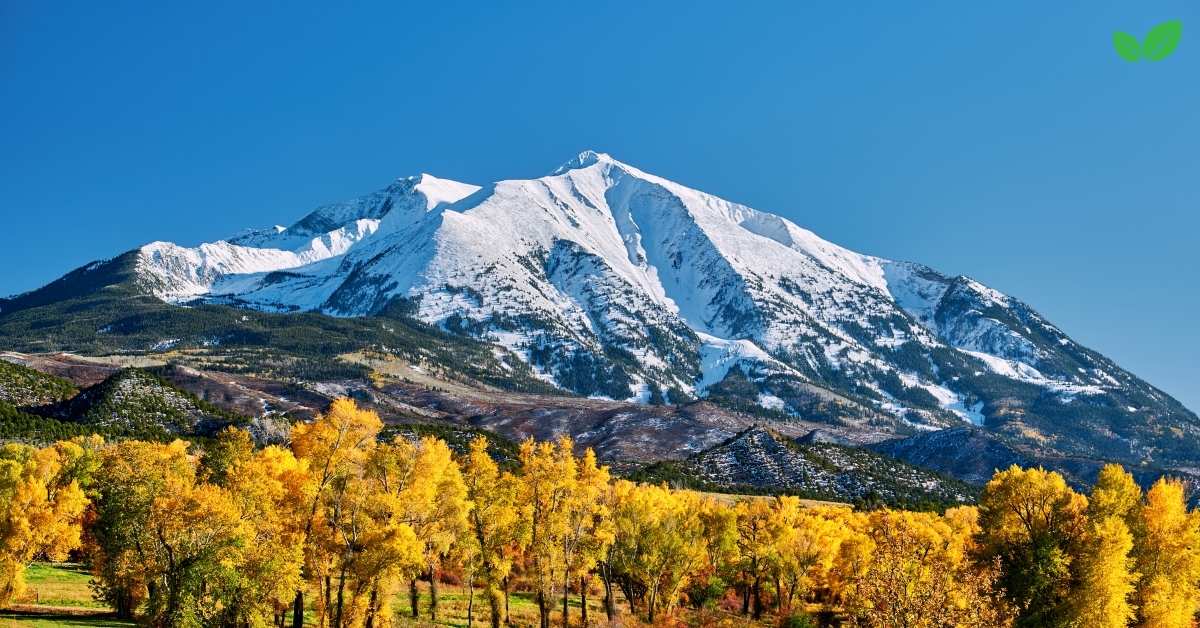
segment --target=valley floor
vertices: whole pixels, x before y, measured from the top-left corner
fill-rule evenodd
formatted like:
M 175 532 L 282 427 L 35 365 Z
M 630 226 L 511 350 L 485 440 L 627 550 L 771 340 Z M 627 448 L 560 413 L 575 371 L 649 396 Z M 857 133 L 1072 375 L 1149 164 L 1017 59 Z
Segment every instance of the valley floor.
M 135 626 L 135 623 L 112 619 L 110 608 L 92 598 L 87 571 L 78 564 L 34 563 L 27 572 L 28 590 L 26 595 L 10 608 L 0 611 L 0 628 L 21 627 L 78 626 L 113 628 Z M 411 618 L 407 594 L 399 594 L 394 603 L 396 626 L 418 628 L 441 626 L 466 627 L 470 595 L 465 586 L 442 584 L 440 591 L 440 605 L 438 622 Z M 677 609 L 673 620 L 659 621 L 655 625 L 748 627 L 775 625 L 775 617 L 767 615 L 761 622 L 754 622 L 737 614 L 734 609 Z M 536 626 L 538 622 L 537 607 L 530 594 L 515 593 L 510 596 L 510 612 L 513 626 Z M 607 626 L 599 595 L 594 595 L 588 601 L 589 626 Z M 489 614 L 481 589 L 475 592 L 474 625 L 483 628 L 488 625 Z M 619 603 L 620 625 L 627 627 L 646 625 L 628 615 L 628 606 L 621 599 Z M 577 596 L 569 601 L 572 626 L 579 625 L 580 606 Z M 423 585 L 419 607 L 425 616 L 429 602 L 428 590 Z M 561 612 L 554 612 L 551 622 L 556 628 L 561 626 Z

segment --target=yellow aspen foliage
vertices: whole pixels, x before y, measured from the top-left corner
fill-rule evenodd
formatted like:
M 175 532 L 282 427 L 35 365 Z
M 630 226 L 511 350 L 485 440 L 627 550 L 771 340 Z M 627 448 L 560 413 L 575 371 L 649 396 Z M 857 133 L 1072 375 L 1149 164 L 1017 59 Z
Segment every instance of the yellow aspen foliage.
M 738 559 L 742 576 L 743 596 L 742 609 L 743 615 L 750 611 L 757 620 L 765 610 L 763 604 L 763 581 L 768 575 L 776 549 L 776 536 L 779 530 L 776 509 L 767 500 L 743 500 L 735 507 L 738 536 Z
M 250 523 L 242 519 L 232 498 L 227 492 L 214 485 L 170 482 L 153 500 L 145 526 L 148 543 L 138 548 L 150 558 L 152 591 L 148 601 L 148 614 L 157 624 L 182 627 L 212 626 L 221 612 L 221 601 L 206 588 L 207 582 L 236 577 L 238 566 L 242 564 L 241 553 L 250 538 Z
M 292 450 L 297 458 L 305 460 L 316 484 L 314 500 L 319 499 L 319 495 L 335 478 L 352 471 L 355 465 L 360 465 L 375 445 L 375 440 L 383 424 L 376 412 L 359 409 L 352 399 L 338 399 L 332 403 L 328 411 L 310 423 L 294 425 L 292 432 Z
M 1130 526 L 1134 525 L 1134 519 L 1142 498 L 1141 490 L 1132 476 L 1118 464 L 1109 464 L 1102 467 L 1089 498 L 1088 514 L 1093 522 L 1100 522 L 1110 517 L 1118 517 Z
M 411 525 L 401 519 L 403 505 L 396 500 L 403 487 L 401 476 L 412 479 L 412 457 L 397 442 L 395 447 L 375 447 L 359 465 L 349 467 L 334 480 L 322 500 L 323 511 L 318 530 L 328 559 L 324 569 L 325 577 L 317 607 L 319 620 L 333 626 L 386 625 L 391 619 L 390 601 L 398 591 L 401 577 L 412 577 L 424 563 L 423 546 Z
M 104 448 L 95 483 L 97 501 L 90 534 L 96 543 L 90 552 L 94 575 L 102 594 L 121 615 L 129 616 L 144 602 L 147 623 L 176 626 L 204 626 L 216 623 L 227 603 L 209 583 L 235 578 L 252 531 L 231 494 L 223 488 L 197 481 L 198 461 L 188 453 L 188 444 L 179 441 L 169 444 L 128 441 Z
M 155 544 L 148 525 L 157 496 L 193 482 L 195 471 L 194 463 L 188 454 L 188 444 L 181 441 L 166 444 L 125 441 L 106 447 L 101 454 L 101 462 L 93 488 L 96 498 L 90 529 L 92 543 L 89 552 L 93 575 L 102 598 L 114 609 L 119 618 L 132 618 L 134 613 L 150 594 L 152 587 L 157 594 L 162 589 L 157 578 L 159 566 L 154 555 L 141 549 Z
M 1091 524 L 1077 564 L 1079 584 L 1073 596 L 1076 607 L 1075 617 L 1077 625 L 1099 628 L 1124 628 L 1135 616 L 1130 601 L 1136 578 L 1131 572 L 1132 562 L 1130 552 L 1133 546 L 1133 539 L 1128 527 L 1120 517 L 1113 515 Z
M 841 512 L 839 518 L 842 528 L 842 538 L 831 570 L 828 575 L 828 591 L 831 602 L 845 605 L 853 597 L 855 585 L 867 571 L 874 548 L 874 542 L 867 533 L 868 527 L 867 514 L 860 512 Z
M 1136 595 L 1140 625 L 1157 628 L 1180 628 L 1192 626 L 1193 618 L 1200 607 L 1200 590 L 1196 587 L 1200 578 L 1200 520 L 1195 512 L 1187 512 L 1183 483 L 1177 480 L 1163 478 L 1156 482 L 1146 494 L 1135 528 L 1134 551 L 1136 570 L 1141 576 Z
M 400 617 L 392 606 L 406 581 L 414 617 L 420 578 L 430 581 L 430 619 L 437 621 L 440 572 L 465 577 L 468 627 L 477 619 L 476 589 L 481 587 L 492 627 L 513 623 L 508 614 L 509 589 L 531 593 L 543 628 L 560 601 L 562 626 L 589 625 L 588 600 L 597 573 L 603 586 L 607 625 L 623 625 L 614 593 L 623 593 L 629 613 L 657 625 L 708 622 L 736 591 L 754 623 L 804 621 L 793 613 L 815 603 L 848 625 L 873 627 L 960 628 L 1056 626 L 1190 628 L 1200 607 L 1200 514 L 1188 510 L 1185 484 L 1161 479 L 1143 496 L 1133 477 L 1116 464 L 1103 467 L 1089 497 L 1076 493 L 1057 472 L 1014 467 L 996 473 L 974 506 L 951 507 L 942 514 L 811 505 L 795 497 L 714 499 L 694 492 L 613 479 L 590 449 L 577 457 L 571 439 L 520 445 L 517 472 L 502 471 L 481 436 L 458 458 L 439 438 L 378 440 L 383 421 L 349 400 L 338 400 L 313 422 L 294 426 L 291 448 L 258 447 L 244 430 L 226 429 L 195 454 L 188 443 L 104 442 L 97 437 L 75 439 L 40 449 L 23 445 L 0 446 L 0 604 L 22 593 L 25 566 L 36 557 L 60 558 L 81 547 L 92 570 L 95 592 L 122 617 L 147 625 L 263 627 L 312 624 L 333 628 L 388 628 Z M 696 615 L 676 616 L 683 602 L 697 608 Z M 579 594 L 576 616 L 569 596 Z
M 1087 499 L 1071 489 L 1061 475 L 1040 468 L 1022 469 L 1014 465 L 1007 470 L 998 472 L 986 486 L 980 501 L 979 510 L 981 524 L 989 531 L 988 540 L 999 543 L 1014 542 L 1021 543 L 1031 538 L 1049 534 L 1071 539 L 1083 530 Z
M 368 474 L 376 486 L 390 501 L 391 523 L 409 526 L 419 543 L 419 563 L 431 583 L 429 616 L 436 621 L 439 601 L 437 586 L 440 568 L 452 551 L 466 546 L 455 542 L 469 535 L 469 504 L 461 471 L 446 443 L 431 436 L 414 443 L 399 437 L 391 443 L 378 446 L 370 458 Z M 415 614 L 415 570 L 406 568 L 403 572 L 411 582 L 410 600 Z
M 1072 561 L 1081 546 L 1087 527 L 1087 498 L 1070 489 L 1062 475 L 1039 468 L 1023 469 L 1014 465 L 1006 470 L 997 472 L 985 487 L 979 501 L 980 551 L 983 562 L 998 560 L 1002 569 L 1001 586 L 1019 613 L 1018 623 L 1022 625 L 1059 625 L 1068 621 L 1072 613 Z
M 965 544 L 959 537 L 962 531 L 935 514 L 885 510 L 871 513 L 868 518 L 866 532 L 873 542 L 865 568 L 850 591 L 846 604 L 858 625 L 883 627 L 902 626 L 917 628 L 993 628 L 1009 625 L 1011 620 L 1007 605 L 994 597 L 995 568 L 975 566 L 961 551 Z
M 250 523 L 250 541 L 244 549 L 235 578 L 214 585 L 223 587 L 222 595 L 226 602 L 222 615 L 222 624 L 260 626 L 267 617 L 277 620 L 285 615 L 296 589 L 301 586 L 301 571 L 303 564 L 303 531 L 297 525 L 302 516 L 302 504 L 306 503 L 311 491 L 306 468 L 289 450 L 271 446 L 255 452 L 247 452 L 232 458 L 224 473 L 224 483 L 244 519 Z M 239 437 L 234 437 L 235 442 L 245 442 Z
M 830 572 L 840 551 L 845 529 L 841 516 L 846 509 L 818 508 L 806 508 L 800 505 L 797 497 L 781 497 L 778 502 L 782 528 L 776 538 L 775 564 L 773 569 L 776 582 L 777 606 L 786 612 L 798 601 L 803 600 L 816 588 L 828 586 Z
M 687 600 L 692 606 L 699 607 L 710 601 L 715 601 L 720 598 L 736 576 L 737 544 L 737 523 L 736 513 L 732 507 L 714 499 L 703 499 L 699 514 L 706 556 L 703 566 L 693 572 L 685 589 Z
M 647 620 L 653 624 L 661 611 L 670 612 L 678 602 L 679 596 L 691 576 L 704 568 L 710 555 L 704 535 L 706 528 L 700 515 L 706 508 L 704 499 L 696 493 L 685 491 L 674 491 L 663 486 L 639 486 L 626 481 L 618 481 L 614 487 L 613 513 L 615 537 L 612 556 L 614 571 L 622 577 L 628 598 L 644 602 Z
M 562 585 L 562 619 L 564 628 L 569 627 L 569 609 L 567 596 L 571 583 L 578 583 L 580 594 L 581 621 L 585 626 L 588 622 L 586 596 L 588 588 L 588 577 L 615 538 L 607 505 L 603 498 L 610 480 L 608 469 L 599 465 L 594 451 L 588 448 L 576 465 L 576 476 L 570 493 L 564 504 L 566 511 L 566 530 L 563 541 L 561 573 Z
M 951 527 L 967 548 L 973 547 L 977 536 L 981 530 L 978 507 L 973 506 L 960 506 L 947 509 L 943 514 L 943 518 Z
M 81 519 L 88 502 L 72 466 L 83 457 L 82 449 L 76 445 L 64 444 L 39 450 L 25 445 L 9 444 L 0 448 L 0 607 L 6 606 L 25 591 L 24 573 L 28 564 L 36 555 L 43 554 L 58 560 L 64 559 L 68 552 L 80 546 Z

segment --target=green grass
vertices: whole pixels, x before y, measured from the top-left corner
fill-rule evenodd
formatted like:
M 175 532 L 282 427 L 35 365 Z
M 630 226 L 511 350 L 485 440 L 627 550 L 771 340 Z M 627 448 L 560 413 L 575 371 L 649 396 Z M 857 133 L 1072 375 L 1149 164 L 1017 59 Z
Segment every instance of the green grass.
M 130 627 L 136 624 L 112 619 L 110 609 L 91 598 L 90 575 L 80 565 L 67 563 L 33 563 L 26 572 L 29 594 L 14 604 L 12 608 L 0 611 L 0 628 L 12 626 L 61 626 Z M 440 598 L 438 622 L 428 621 L 429 591 L 427 582 L 419 585 L 420 619 L 412 619 L 406 587 L 395 596 L 392 607 L 396 620 L 394 625 L 402 627 L 466 626 L 468 590 L 462 585 L 442 584 L 439 588 Z M 734 614 L 717 610 L 699 612 L 688 609 L 678 609 L 676 617 L 683 625 L 696 626 L 716 624 L 759 628 L 768 624 L 751 622 Z M 513 592 L 510 597 L 510 611 L 514 626 L 535 626 L 538 620 L 538 612 L 532 594 L 525 592 Z M 587 602 L 591 625 L 603 624 L 604 616 L 598 583 L 594 583 Z M 474 598 L 475 626 L 486 626 L 490 615 L 482 590 L 477 589 Z M 642 626 L 642 622 L 628 616 L 628 607 L 618 594 L 618 608 L 625 626 Z M 572 595 L 568 602 L 573 626 L 578 624 L 580 611 L 578 595 Z M 561 598 L 553 603 L 552 624 L 561 626 Z M 310 611 L 306 616 L 306 625 L 315 625 L 315 618 Z M 316 598 L 309 594 L 309 602 Z
M 59 614 L 51 613 L 20 613 L 0 611 L 0 628 L 8 628 L 9 626 L 34 627 L 83 626 L 110 628 L 125 627 L 131 627 L 137 625 L 131 622 L 118 621 L 104 616 Z
M 0 610 L 0 628 L 12 626 L 30 627 L 69 626 L 120 627 L 134 626 L 133 623 L 111 619 L 109 608 L 94 599 L 89 585 L 91 578 L 86 569 L 75 563 L 33 563 L 26 571 L 27 592 L 8 609 Z
M 90 574 L 80 565 L 68 563 L 33 563 L 26 571 L 27 592 L 17 603 L 51 607 L 71 607 L 107 611 L 108 607 L 94 599 L 89 585 L 91 578 Z
M 467 625 L 468 594 L 465 586 L 445 584 L 439 586 L 439 615 L 437 623 L 428 619 L 428 583 L 421 583 L 419 601 L 420 619 L 411 618 L 407 589 L 400 592 L 393 601 L 392 609 L 396 618 L 395 626 L 409 628 L 426 628 L 436 626 L 448 626 L 463 628 Z M 732 628 L 761 628 L 774 625 L 774 616 L 768 613 L 760 623 L 725 610 L 717 609 L 696 610 L 689 608 L 677 608 L 673 615 L 673 622 L 665 625 L 692 626 L 722 625 Z M 509 601 L 512 626 L 536 626 L 538 622 L 538 611 L 532 592 L 512 592 Z M 596 626 L 607 624 L 602 604 L 602 594 L 597 580 L 588 598 L 589 625 Z M 490 612 L 482 590 L 477 588 L 474 599 L 474 626 L 489 626 Z M 628 613 L 628 605 L 617 590 L 618 624 L 631 628 L 647 626 L 643 621 L 644 617 L 631 617 Z M 580 620 L 580 606 L 578 594 L 572 594 L 568 601 L 571 626 L 577 628 Z M 561 597 L 551 603 L 551 626 L 561 626 Z

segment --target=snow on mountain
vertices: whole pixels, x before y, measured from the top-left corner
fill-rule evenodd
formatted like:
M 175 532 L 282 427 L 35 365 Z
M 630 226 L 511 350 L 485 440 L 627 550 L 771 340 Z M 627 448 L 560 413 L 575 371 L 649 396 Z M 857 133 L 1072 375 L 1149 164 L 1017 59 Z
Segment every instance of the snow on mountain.
M 338 316 L 369 316 L 399 301 L 422 320 L 496 343 L 518 353 L 544 377 L 579 394 L 648 401 L 708 395 L 780 414 L 817 415 L 832 420 L 881 416 L 922 428 L 1023 416 L 1033 407 L 1072 415 L 1078 403 L 1114 408 L 1144 407 L 1162 394 L 1102 357 L 1078 345 L 1026 305 L 970 279 L 947 276 L 925 266 L 863 255 L 828 242 L 782 217 L 725 200 L 655 176 L 595 151 L 585 151 L 542 178 L 501 181 L 481 187 L 423 175 L 400 179 L 380 191 L 353 200 L 320 207 L 289 227 L 277 227 L 191 248 L 156 241 L 139 250 L 139 275 L 157 297 L 177 304 L 206 301 L 274 311 L 318 311 Z

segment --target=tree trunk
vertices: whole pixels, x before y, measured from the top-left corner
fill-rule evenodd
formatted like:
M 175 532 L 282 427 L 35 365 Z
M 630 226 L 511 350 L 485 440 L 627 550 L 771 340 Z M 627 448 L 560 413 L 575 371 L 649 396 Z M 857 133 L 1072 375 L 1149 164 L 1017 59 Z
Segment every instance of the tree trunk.
M 430 593 L 431 599 L 430 601 L 429 612 L 431 620 L 437 622 L 438 604 L 438 573 L 432 564 L 429 569 Z
M 304 595 L 302 590 L 297 590 L 293 603 L 292 614 L 292 628 L 303 628 Z
M 467 628 L 473 628 L 473 613 L 474 591 L 474 582 L 472 578 L 468 582 L 468 598 L 467 621 Z
M 750 585 L 748 580 L 742 583 L 742 605 L 741 614 L 744 616 L 749 614 L 750 600 Z
M 614 620 L 615 612 L 615 602 L 613 594 L 611 576 L 611 570 L 607 563 L 601 564 L 601 576 L 604 588 L 604 600 L 603 602 L 607 618 L 610 624 Z
M 492 584 L 487 587 L 487 592 L 489 608 L 491 620 L 491 628 L 499 628 L 503 618 L 500 604 L 501 592 Z
M 126 589 L 122 589 L 117 592 L 116 599 L 116 615 L 118 619 L 133 619 L 133 610 L 132 593 Z
M 415 576 L 410 582 L 409 592 L 411 615 L 414 619 L 419 617 L 419 595 L 417 578 Z
M 345 584 L 345 567 L 343 566 L 339 575 L 339 583 L 336 602 L 336 612 L 334 626 L 336 628 L 340 628 L 342 625 L 344 592 Z
M 509 579 L 507 575 L 503 581 L 504 605 L 504 625 L 511 625 L 509 586 Z
M 586 576 L 580 576 L 580 591 L 581 613 L 581 624 L 582 628 L 587 628 L 588 624 L 587 597 L 588 582 Z
M 562 600 L 562 628 L 569 628 L 568 597 L 569 599 L 569 588 L 567 580 L 567 575 L 564 571 L 563 593 Z
M 761 586 L 761 579 L 759 575 L 756 575 L 754 579 L 753 588 L 753 619 L 757 621 L 761 618 L 763 609 L 762 605 Z
M 376 613 L 376 608 L 378 595 L 376 586 L 371 588 L 365 624 L 365 628 L 374 628 L 374 620 Z
M 540 628 L 550 628 L 549 615 L 549 610 L 547 601 L 544 590 L 540 586 L 536 596 L 536 601 L 539 612 L 539 624 Z

